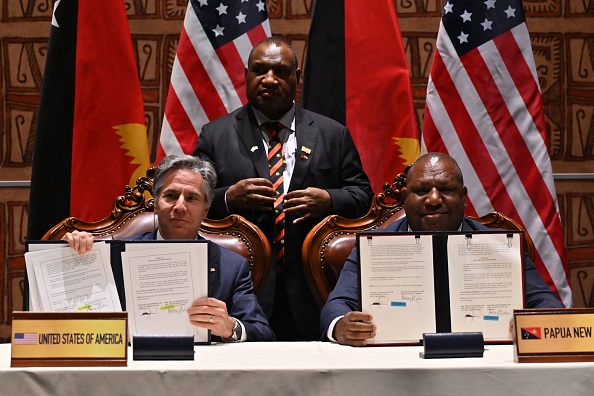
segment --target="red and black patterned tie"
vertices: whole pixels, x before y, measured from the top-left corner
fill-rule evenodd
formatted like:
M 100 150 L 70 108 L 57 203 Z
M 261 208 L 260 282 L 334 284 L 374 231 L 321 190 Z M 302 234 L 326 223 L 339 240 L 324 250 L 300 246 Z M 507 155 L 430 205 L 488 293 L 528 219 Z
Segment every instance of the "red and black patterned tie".
M 277 262 L 284 256 L 284 237 L 285 233 L 284 229 L 285 219 L 285 215 L 283 211 L 284 190 L 283 181 L 283 175 L 286 166 L 284 153 L 280 137 L 280 131 L 285 127 L 279 123 L 266 123 L 264 125 L 269 134 L 268 159 L 270 174 L 270 179 L 277 194 L 274 206 L 275 214 L 275 249 Z

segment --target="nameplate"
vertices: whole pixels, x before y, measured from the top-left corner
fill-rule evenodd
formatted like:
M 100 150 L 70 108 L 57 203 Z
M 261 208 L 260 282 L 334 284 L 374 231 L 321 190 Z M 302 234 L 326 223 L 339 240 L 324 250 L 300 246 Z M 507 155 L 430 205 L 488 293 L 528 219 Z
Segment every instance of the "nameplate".
M 522 363 L 527 362 L 573 362 L 594 361 L 594 308 L 576 308 L 574 309 L 536 309 L 514 310 L 513 333 L 514 337 L 514 361 Z
M 66 313 L 46 312 L 13 312 L 12 323 L 11 367 L 54 366 L 127 366 L 127 312 L 70 312 Z

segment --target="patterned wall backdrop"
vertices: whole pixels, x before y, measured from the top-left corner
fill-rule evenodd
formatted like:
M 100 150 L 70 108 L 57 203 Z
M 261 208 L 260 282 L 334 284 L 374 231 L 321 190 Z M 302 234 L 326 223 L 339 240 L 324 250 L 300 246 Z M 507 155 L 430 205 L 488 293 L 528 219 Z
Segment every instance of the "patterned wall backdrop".
M 557 178 L 556 185 L 565 231 L 565 236 L 575 306 L 594 306 L 594 180 L 584 179 L 583 174 L 594 173 L 594 11 L 594 0 L 523 0 L 544 101 L 554 173 L 566 176 Z M 24 255 L 29 190 L 26 182 L 30 180 L 31 164 L 37 112 L 53 6 L 53 0 L 0 0 L 0 184 L 0 286 L 2 301 L 0 308 L 0 342 L 9 342 L 11 312 L 22 307 Z M 188 0 L 122 0 L 127 10 L 143 93 L 151 157 L 154 159 L 172 65 Z M 411 72 L 414 100 L 420 127 L 423 114 L 425 91 L 432 60 L 443 0 L 414 1 L 395 0 Z M 293 43 L 302 61 L 307 41 L 313 0 L 267 0 L 272 34 L 281 36 Z M 361 70 L 361 78 L 365 78 L 365 71 Z

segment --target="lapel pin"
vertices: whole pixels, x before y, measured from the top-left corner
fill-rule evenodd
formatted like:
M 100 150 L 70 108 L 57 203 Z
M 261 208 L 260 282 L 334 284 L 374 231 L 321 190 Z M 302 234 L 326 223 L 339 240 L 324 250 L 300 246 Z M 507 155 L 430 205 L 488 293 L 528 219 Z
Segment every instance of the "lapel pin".
M 216 272 L 216 269 L 212 267 L 210 268 L 210 272 Z
M 258 148 L 258 146 L 253 146 L 252 148 L 251 146 L 251 151 L 252 153 L 256 151 Z
M 307 154 L 311 154 L 311 149 L 305 146 L 302 146 L 301 149 L 301 151 Z
M 303 160 L 307 160 L 308 158 L 308 156 L 304 154 L 299 157 Z

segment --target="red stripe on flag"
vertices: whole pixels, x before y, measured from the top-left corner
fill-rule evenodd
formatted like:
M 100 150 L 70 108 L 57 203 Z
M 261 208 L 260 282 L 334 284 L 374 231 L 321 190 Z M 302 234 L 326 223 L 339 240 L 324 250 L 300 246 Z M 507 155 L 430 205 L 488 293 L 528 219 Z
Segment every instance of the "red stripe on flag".
M 556 295 L 560 297 L 561 295 L 560 291 L 556 283 L 545 265 L 542 257 L 535 245 L 535 257 L 534 264 L 544 280 L 550 288 Z M 564 269 L 567 271 L 567 268 Z
M 245 73 L 244 71 L 245 67 L 242 59 L 233 42 L 231 42 L 217 49 L 216 52 L 232 83 L 234 88 L 243 105 L 247 102 L 245 87 Z M 219 117 L 227 113 L 225 109 L 225 112 L 219 115 Z
M 431 147 L 432 151 L 440 152 L 448 154 L 447 148 L 442 139 L 440 134 L 433 134 L 431 137 Z M 437 131 L 437 129 L 430 112 L 426 111 L 424 115 L 424 127 L 430 131 Z
M 177 51 L 177 56 L 180 64 L 201 106 L 209 119 L 213 119 L 228 113 L 215 87 L 190 40 L 185 29 L 182 29 L 181 35 Z
M 165 112 L 167 115 L 167 121 L 179 144 L 185 152 L 191 152 L 195 147 L 197 142 L 198 136 L 194 129 L 192 123 L 187 114 L 183 109 L 182 105 L 174 89 L 173 85 L 171 85 L 169 90 Z
M 518 89 L 526 107 L 538 128 L 546 146 L 548 137 L 546 133 L 546 125 L 542 108 L 542 98 L 539 88 L 534 79 L 529 66 L 526 62 L 517 60 L 523 59 L 520 47 L 510 31 L 493 40 L 505 63 L 507 69 L 515 85 Z
M 261 24 L 256 27 L 250 30 L 247 34 L 250 41 L 252 45 L 253 46 L 257 44 L 262 41 L 268 37 L 268 35 L 265 30 L 263 24 Z

